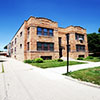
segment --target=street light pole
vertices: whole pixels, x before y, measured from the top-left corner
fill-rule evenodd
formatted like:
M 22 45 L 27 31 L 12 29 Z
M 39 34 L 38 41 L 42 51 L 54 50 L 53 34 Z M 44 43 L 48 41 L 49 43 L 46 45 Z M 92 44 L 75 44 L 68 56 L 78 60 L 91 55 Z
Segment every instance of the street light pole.
M 67 43 L 67 74 L 69 71 L 69 34 L 66 35 Z

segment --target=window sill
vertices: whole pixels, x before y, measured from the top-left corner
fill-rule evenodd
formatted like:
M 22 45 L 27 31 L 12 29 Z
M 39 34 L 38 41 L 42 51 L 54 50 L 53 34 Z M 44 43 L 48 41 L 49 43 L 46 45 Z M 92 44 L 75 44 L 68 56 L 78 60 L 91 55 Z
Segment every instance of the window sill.
M 55 51 L 45 50 L 36 50 L 39 52 L 53 52 Z
M 86 52 L 84 51 L 75 51 L 78 52 Z
M 42 35 L 38 35 L 38 37 L 44 37 L 51 38 L 55 36 L 48 36 Z

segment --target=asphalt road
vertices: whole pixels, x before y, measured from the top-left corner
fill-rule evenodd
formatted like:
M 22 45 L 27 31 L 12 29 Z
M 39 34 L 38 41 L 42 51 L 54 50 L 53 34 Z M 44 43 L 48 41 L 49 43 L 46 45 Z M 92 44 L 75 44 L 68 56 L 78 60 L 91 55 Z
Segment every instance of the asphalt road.
M 3 63 L 5 71 L 4 73 L 0 73 L 0 100 L 100 100 L 100 88 L 96 88 L 92 87 L 82 84 L 79 83 L 65 78 L 66 77 L 59 74 L 55 73 L 51 71 L 46 70 L 31 66 L 32 65 L 25 64 L 22 62 L 12 59 L 6 58 L 2 58 L 6 60 L 4 63 L 3 61 Z M 1 64 L 2 62 L 0 62 L 0 66 L 1 68 Z

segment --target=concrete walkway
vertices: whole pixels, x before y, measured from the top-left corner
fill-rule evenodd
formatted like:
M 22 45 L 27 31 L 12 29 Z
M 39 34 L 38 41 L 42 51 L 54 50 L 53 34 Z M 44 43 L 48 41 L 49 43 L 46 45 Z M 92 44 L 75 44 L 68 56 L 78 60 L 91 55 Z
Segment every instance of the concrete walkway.
M 69 66 L 69 72 L 70 72 L 82 69 L 89 68 L 96 67 L 100 66 L 100 62 L 96 62 L 82 61 L 78 61 L 80 62 L 86 62 L 88 64 L 82 64 Z M 50 71 L 60 74 L 66 73 L 67 71 L 67 66 L 65 66 L 63 67 L 50 68 L 44 70 L 49 71 Z M 77 61 L 79 60 L 75 60 Z
M 83 84 L 77 83 L 79 82 L 72 81 L 68 79 L 66 79 L 66 77 L 56 73 L 46 70 L 35 67 L 13 59 L 5 58 L 6 62 L 3 62 L 4 67 L 5 71 L 5 73 L 0 73 L 0 100 L 100 100 L 100 89 L 98 88 L 91 87 Z

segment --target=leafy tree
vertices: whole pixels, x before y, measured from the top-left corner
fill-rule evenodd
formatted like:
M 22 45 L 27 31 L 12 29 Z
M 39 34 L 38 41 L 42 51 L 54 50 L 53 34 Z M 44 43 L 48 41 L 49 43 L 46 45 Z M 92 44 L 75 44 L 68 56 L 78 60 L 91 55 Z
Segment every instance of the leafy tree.
M 99 34 L 100 32 L 100 27 L 98 30 Z
M 94 33 L 89 34 L 87 35 L 88 39 L 88 44 L 89 52 L 94 52 L 92 53 L 99 52 L 100 52 L 100 34 Z

